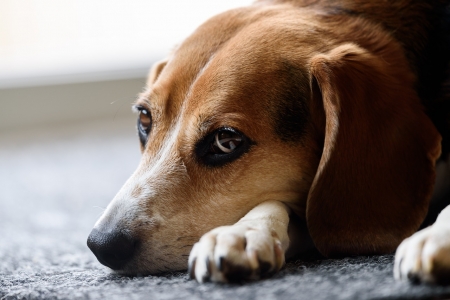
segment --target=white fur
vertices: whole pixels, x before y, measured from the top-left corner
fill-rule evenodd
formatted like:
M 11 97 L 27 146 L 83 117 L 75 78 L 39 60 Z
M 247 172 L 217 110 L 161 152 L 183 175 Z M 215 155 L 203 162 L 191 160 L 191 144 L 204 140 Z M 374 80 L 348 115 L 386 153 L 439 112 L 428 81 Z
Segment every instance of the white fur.
M 192 271 L 197 281 L 202 282 L 209 280 L 217 282 L 227 282 L 226 266 L 219 270 L 220 258 L 223 257 L 227 264 L 243 268 L 251 272 L 250 278 L 257 278 L 262 274 L 259 274 L 259 260 L 270 264 L 270 269 L 267 271 L 277 271 L 283 266 L 285 261 L 284 254 L 289 245 L 289 238 L 287 233 L 289 221 L 289 208 L 284 204 L 278 201 L 266 201 L 255 207 L 234 225 L 218 227 L 203 235 L 199 242 L 194 245 L 189 258 L 189 265 L 194 267 Z M 209 260 L 210 265 L 206 266 Z
M 126 182 L 111 202 L 94 227 L 99 228 L 106 222 L 117 221 L 119 220 L 125 224 L 131 221 L 131 219 L 139 215 L 145 216 L 139 203 L 156 197 L 161 196 L 157 189 L 159 187 L 167 187 L 177 184 L 177 180 L 182 178 L 184 173 L 186 175 L 186 170 L 183 164 L 179 162 L 176 150 L 176 143 L 181 127 L 179 119 L 172 131 L 166 137 L 160 149 L 155 156 L 149 159 L 142 159 L 137 169 L 133 174 Z M 137 196 L 133 196 L 133 191 L 138 189 L 142 192 Z M 168 173 L 178 173 L 178 176 L 167 176 Z
M 437 276 L 443 276 L 435 273 L 436 269 L 445 270 L 450 274 L 450 205 L 441 212 L 435 223 L 431 226 L 420 231 L 408 238 L 404 240 L 398 248 L 396 253 L 394 269 L 394 275 L 396 279 L 418 279 L 422 281 L 432 283 L 438 280 Z

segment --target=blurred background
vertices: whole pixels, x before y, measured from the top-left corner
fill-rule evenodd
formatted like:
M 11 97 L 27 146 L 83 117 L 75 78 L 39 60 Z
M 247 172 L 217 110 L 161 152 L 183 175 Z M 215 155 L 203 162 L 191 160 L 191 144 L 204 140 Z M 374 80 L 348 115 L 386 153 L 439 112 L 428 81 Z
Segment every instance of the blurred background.
M 162 1 L 140 0 L 127 1 L 123 0 L 0 0 L 0 259 L 8 264 L 2 266 L 0 274 L 28 268 L 17 257 L 28 257 L 32 265 L 34 255 L 47 251 L 42 257 L 52 257 L 48 251 L 56 251 L 55 244 L 59 244 L 60 255 L 64 255 L 63 245 L 69 241 L 67 252 L 78 248 L 86 250 L 85 241 L 91 228 L 106 206 L 136 167 L 140 157 L 138 139 L 135 132 L 135 116 L 131 112 L 131 105 L 144 86 L 146 74 L 153 62 L 162 58 L 200 24 L 213 15 L 231 8 L 250 4 L 249 0 L 166 0 Z M 29 252 L 18 255 L 21 250 Z
M 1 0 L 0 5 L 0 127 L 2 131 L 21 129 L 31 126 L 76 122 L 82 120 L 124 116 L 129 114 L 129 105 L 137 93 L 141 91 L 147 71 L 153 62 L 162 58 L 178 43 L 186 37 L 198 26 L 213 15 L 234 7 L 245 5 L 251 2 L 247 0 L 197 0 L 193 1 L 173 0 L 156 1 L 144 0 L 127 1 L 123 0 L 73 0 Z

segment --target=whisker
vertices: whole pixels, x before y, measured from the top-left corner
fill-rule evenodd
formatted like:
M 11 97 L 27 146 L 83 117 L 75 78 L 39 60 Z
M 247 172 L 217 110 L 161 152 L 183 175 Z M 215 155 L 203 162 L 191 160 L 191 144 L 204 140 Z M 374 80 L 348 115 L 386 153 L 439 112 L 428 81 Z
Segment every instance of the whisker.
M 93 206 L 93 208 L 98 208 L 104 211 L 105 210 L 107 209 L 99 206 Z

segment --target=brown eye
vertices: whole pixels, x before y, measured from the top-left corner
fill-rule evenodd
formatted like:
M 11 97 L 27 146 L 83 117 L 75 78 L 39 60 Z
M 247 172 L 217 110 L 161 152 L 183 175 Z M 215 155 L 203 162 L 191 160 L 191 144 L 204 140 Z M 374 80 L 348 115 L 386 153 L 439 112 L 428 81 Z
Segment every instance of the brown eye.
M 134 109 L 137 110 L 138 114 L 139 114 L 137 122 L 137 129 L 140 141 L 144 147 L 146 143 L 152 126 L 152 120 L 151 116 L 150 111 L 145 108 L 146 107 L 139 106 L 135 106 Z
M 139 112 L 139 123 L 140 129 L 148 134 L 151 124 L 151 118 L 149 112 L 145 109 L 141 109 Z
M 218 167 L 232 162 L 248 151 L 253 142 L 241 132 L 231 127 L 223 127 L 203 137 L 196 145 L 195 151 L 198 158 L 203 164 L 212 167 Z
M 226 154 L 230 153 L 236 149 L 241 143 L 242 141 L 242 137 L 238 134 L 236 132 L 230 131 L 226 130 L 228 131 L 222 131 L 218 132 L 215 134 L 213 143 L 211 144 L 211 148 L 210 153 L 219 154 Z

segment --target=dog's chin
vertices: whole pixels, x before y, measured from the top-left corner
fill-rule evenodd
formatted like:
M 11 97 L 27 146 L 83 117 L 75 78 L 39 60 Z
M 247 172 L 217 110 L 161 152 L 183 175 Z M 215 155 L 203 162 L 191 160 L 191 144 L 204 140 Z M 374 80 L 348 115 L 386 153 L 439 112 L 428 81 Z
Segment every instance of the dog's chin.
M 172 273 L 185 272 L 187 268 L 185 267 L 183 268 L 176 268 L 165 270 L 151 270 L 135 268 L 128 268 L 120 270 L 114 270 L 110 269 L 112 274 L 129 277 L 137 277 L 153 275 L 156 276 L 163 276 Z
M 159 270 L 154 271 L 148 270 L 131 269 L 117 270 L 112 270 L 111 268 L 111 273 L 115 275 L 123 276 L 128 277 L 142 277 L 151 275 L 154 276 L 164 276 L 170 274 L 182 272 L 186 272 L 187 268 L 186 267 L 184 268 L 168 270 L 163 271 Z
M 136 276 L 159 275 L 163 275 L 169 273 L 187 271 L 187 259 L 188 258 L 176 261 L 171 261 L 167 260 L 167 257 L 160 259 L 156 258 L 152 259 L 136 257 L 136 258 L 122 266 L 120 269 L 110 269 L 112 274 L 131 277 Z

